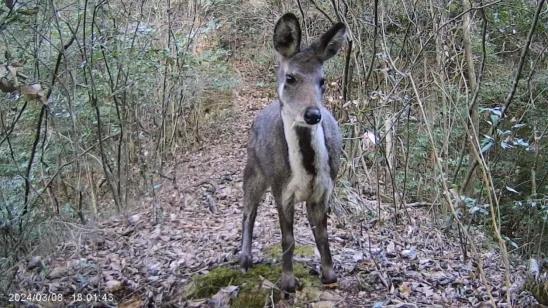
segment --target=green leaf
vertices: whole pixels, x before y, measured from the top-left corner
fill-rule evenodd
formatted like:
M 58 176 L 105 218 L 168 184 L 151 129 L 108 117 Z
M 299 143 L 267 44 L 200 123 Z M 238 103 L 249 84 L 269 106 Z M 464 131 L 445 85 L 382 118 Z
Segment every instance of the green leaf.
M 488 136 L 485 136 L 485 139 L 482 140 L 482 144 L 481 151 L 482 154 L 487 152 L 488 151 L 494 146 L 495 142 L 493 138 Z

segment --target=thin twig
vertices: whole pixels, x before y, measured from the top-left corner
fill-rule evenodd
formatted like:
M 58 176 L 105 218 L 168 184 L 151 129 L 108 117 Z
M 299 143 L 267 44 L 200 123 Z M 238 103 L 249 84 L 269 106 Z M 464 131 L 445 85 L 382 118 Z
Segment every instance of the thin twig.
M 334 24 L 334 22 L 332 18 L 322 9 L 318 6 L 314 0 L 309 0 L 322 15 L 324 15 L 326 19 L 328 19 L 330 23 Z

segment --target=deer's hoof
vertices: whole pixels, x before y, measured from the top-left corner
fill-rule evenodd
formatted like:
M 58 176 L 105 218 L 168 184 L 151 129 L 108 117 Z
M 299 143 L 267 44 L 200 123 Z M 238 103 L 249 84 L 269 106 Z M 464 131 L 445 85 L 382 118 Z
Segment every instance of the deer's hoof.
M 282 273 L 281 281 L 280 286 L 283 291 L 289 293 L 294 293 L 296 289 L 297 282 L 293 274 L 292 273 L 290 274 Z
M 337 277 L 333 269 L 330 269 L 322 272 L 321 282 L 324 284 L 333 284 L 337 282 Z
M 240 257 L 240 265 L 243 270 L 247 272 L 247 270 L 251 267 L 252 263 L 252 257 L 248 254 L 241 254 Z

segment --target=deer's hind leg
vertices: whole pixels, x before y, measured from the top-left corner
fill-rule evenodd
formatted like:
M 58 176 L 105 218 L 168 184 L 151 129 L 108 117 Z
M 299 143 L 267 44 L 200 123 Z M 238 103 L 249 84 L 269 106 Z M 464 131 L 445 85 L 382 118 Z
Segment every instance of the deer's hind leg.
M 243 235 L 242 238 L 242 244 L 240 258 L 240 264 L 243 269 L 247 271 L 252 264 L 252 259 L 251 248 L 254 225 L 257 213 L 257 209 L 267 188 L 267 185 L 264 176 L 259 168 L 248 161 L 248 163 L 244 171 L 244 180 L 243 184 L 244 196 L 243 203 L 244 207 L 243 211 L 242 230 Z

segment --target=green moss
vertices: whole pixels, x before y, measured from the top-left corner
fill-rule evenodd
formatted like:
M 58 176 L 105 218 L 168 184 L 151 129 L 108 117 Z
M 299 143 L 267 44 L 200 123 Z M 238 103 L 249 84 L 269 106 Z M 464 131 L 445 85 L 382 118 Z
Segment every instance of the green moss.
M 294 250 L 294 256 L 309 257 L 313 257 L 315 253 L 314 249 L 315 249 L 313 245 L 306 245 L 302 246 L 296 246 Z M 266 249 L 266 254 L 270 257 L 277 260 L 281 259 L 282 251 L 281 245 L 277 244 L 270 247 Z
M 233 300 L 231 304 L 231 307 L 239 308 L 256 307 L 260 308 L 265 306 L 265 303 L 268 299 L 269 293 L 264 290 L 258 289 L 257 290 L 251 291 L 241 292 L 238 297 Z
M 213 270 L 207 274 L 200 276 L 194 279 L 192 284 L 187 291 L 188 297 L 193 298 L 201 298 L 210 296 L 214 294 L 223 287 L 234 284 L 240 274 L 237 270 L 229 268 L 224 267 L 220 267 Z
M 240 286 L 240 291 L 237 298 L 233 299 L 232 307 L 263 307 L 273 291 L 275 302 L 280 298 L 279 289 L 273 289 L 263 288 L 262 285 L 265 279 L 275 284 L 279 282 L 281 275 L 281 266 L 277 264 L 261 264 L 252 267 L 247 273 L 243 273 L 239 269 L 228 267 L 220 267 L 216 268 L 204 275 L 194 277 L 193 282 L 187 289 L 186 294 L 186 298 L 202 298 L 211 297 L 222 288 L 231 285 L 235 285 Z M 302 264 L 294 262 L 294 273 L 299 282 L 300 286 L 304 288 L 311 287 L 319 287 L 321 284 L 318 277 L 310 275 L 309 270 Z

